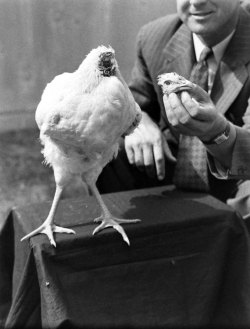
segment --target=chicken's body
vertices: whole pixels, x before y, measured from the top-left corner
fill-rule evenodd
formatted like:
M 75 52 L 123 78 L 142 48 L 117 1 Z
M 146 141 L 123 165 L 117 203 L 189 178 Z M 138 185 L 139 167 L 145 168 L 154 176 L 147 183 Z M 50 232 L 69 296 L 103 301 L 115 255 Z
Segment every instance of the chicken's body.
M 65 73 L 56 77 L 45 89 L 36 112 L 36 121 L 40 130 L 40 138 L 44 147 L 43 152 L 46 162 L 53 167 L 56 185 L 56 191 L 51 210 L 43 225 L 23 238 L 27 238 L 39 233 L 48 234 L 51 244 L 55 245 L 53 232 L 75 233 L 73 230 L 61 228 L 54 225 L 53 220 L 64 187 L 70 182 L 73 175 L 80 175 L 98 201 L 102 209 L 102 216 L 97 219 L 103 222 L 97 227 L 94 233 L 105 227 L 112 226 L 121 233 L 125 241 L 129 244 L 129 240 L 119 222 L 135 222 L 139 220 L 124 220 L 114 218 L 107 209 L 95 185 L 96 181 L 104 166 L 117 154 L 119 138 L 132 132 L 138 124 L 141 118 L 141 112 L 119 71 L 113 49 L 100 46 L 90 52 L 78 69 L 72 73 Z

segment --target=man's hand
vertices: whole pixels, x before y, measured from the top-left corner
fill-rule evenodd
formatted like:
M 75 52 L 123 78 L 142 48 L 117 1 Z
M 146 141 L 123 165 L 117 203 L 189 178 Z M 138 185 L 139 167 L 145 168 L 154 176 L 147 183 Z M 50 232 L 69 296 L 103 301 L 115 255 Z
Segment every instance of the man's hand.
M 205 142 L 214 138 L 222 132 L 226 128 L 227 120 L 220 114 L 219 114 L 209 96 L 203 89 L 196 85 L 194 85 L 193 91 L 184 91 L 178 94 L 172 93 L 163 97 L 164 104 L 167 116 L 170 123 L 179 133 L 186 135 L 196 136 Z
M 166 141 L 160 129 L 146 113 L 142 111 L 142 119 L 139 125 L 132 134 L 125 137 L 125 147 L 128 159 L 131 165 L 136 165 L 139 170 L 143 171 L 145 170 L 148 176 L 154 178 L 156 175 L 159 180 L 163 180 L 165 176 L 165 156 L 171 161 L 176 161 L 172 154 Z

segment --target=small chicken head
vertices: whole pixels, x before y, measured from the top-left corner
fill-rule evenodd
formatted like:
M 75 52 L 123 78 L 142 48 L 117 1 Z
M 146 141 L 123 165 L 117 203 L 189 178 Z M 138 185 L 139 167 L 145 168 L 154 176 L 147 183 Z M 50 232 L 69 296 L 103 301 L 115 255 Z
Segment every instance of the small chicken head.
M 175 72 L 170 72 L 172 73 L 167 73 L 159 75 L 158 78 L 158 85 L 160 85 L 163 93 L 168 95 L 171 93 L 177 93 L 185 90 L 186 91 L 191 90 L 193 86 L 193 83 L 189 81 Z

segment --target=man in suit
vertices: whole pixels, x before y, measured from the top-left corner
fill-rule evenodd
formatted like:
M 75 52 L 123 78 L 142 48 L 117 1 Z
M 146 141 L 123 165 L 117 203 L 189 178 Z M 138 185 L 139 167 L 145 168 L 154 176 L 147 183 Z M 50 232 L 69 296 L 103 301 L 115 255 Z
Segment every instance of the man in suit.
M 248 104 L 250 96 L 250 16 L 240 5 L 240 0 L 177 0 L 177 14 L 162 17 L 142 27 L 137 38 L 137 58 L 132 74 L 130 88 L 143 113 L 141 124 L 132 135 L 125 137 L 125 148 L 128 161 L 131 166 L 129 171 L 125 170 L 124 160 L 121 168 L 121 157 L 125 159 L 121 152 L 120 157 L 109 166 L 112 170 L 112 177 L 124 176 L 126 182 L 132 182 L 123 188 L 118 183 L 119 189 L 125 189 L 143 187 L 169 183 L 174 175 L 176 160 L 178 163 L 178 153 L 179 137 L 182 132 L 176 124 L 173 126 L 168 120 L 163 102 L 162 91 L 157 82 L 158 75 L 168 72 L 176 72 L 189 80 L 193 68 L 203 47 L 207 46 L 213 49 L 213 59 L 208 63 L 209 69 L 209 89 L 210 96 L 218 112 L 226 118 L 221 121 L 221 126 L 217 126 L 215 131 L 210 131 L 210 142 L 218 135 L 225 133 L 226 122 L 230 122 L 229 138 L 223 143 L 218 146 L 214 145 L 210 146 L 210 167 L 215 175 L 208 172 L 209 192 L 213 195 L 224 201 L 235 196 L 239 191 L 239 179 L 244 178 L 248 169 L 244 161 L 238 162 L 236 154 L 243 159 L 243 154 L 240 149 L 242 139 L 249 142 L 247 127 Z M 227 143 L 231 145 L 226 149 L 233 154 L 229 167 L 225 169 L 234 179 L 217 179 L 223 176 L 222 170 L 225 166 L 216 161 L 216 148 L 225 149 Z M 195 135 L 195 130 L 189 134 Z M 131 176 L 136 177 L 135 181 Z M 108 168 L 103 173 L 107 172 Z
M 250 158 L 250 107 L 248 103 L 250 98 L 249 75 L 250 60 L 249 49 L 249 42 L 245 33 L 249 30 L 249 17 L 245 16 L 237 1 L 228 2 L 220 1 L 215 3 L 207 1 L 190 1 L 187 6 L 187 1 L 177 1 L 179 15 L 187 27 L 200 38 L 203 45 L 212 47 L 216 56 L 216 50 L 221 47 L 227 38 L 231 38 L 221 57 L 216 69 L 216 74 L 211 89 L 211 97 L 215 104 L 204 98 L 202 106 L 193 101 L 189 94 L 184 92 L 179 95 L 173 93 L 168 97 L 164 96 L 164 103 L 167 116 L 169 122 L 179 134 L 194 135 L 199 137 L 206 147 L 208 154 L 209 167 L 214 176 L 220 179 L 243 179 L 246 181 L 238 181 L 236 192 L 231 194 L 231 198 L 226 201 L 243 215 L 249 214 L 250 206 L 249 194 L 250 190 L 250 182 L 245 179 L 250 177 L 250 168 L 249 164 Z M 227 22 L 223 26 L 223 10 L 230 14 L 230 6 L 232 15 Z M 210 20 L 203 17 L 210 11 L 214 11 L 218 19 Z M 225 129 L 229 130 L 227 136 L 223 136 Z M 212 31 L 217 32 L 216 37 L 212 37 Z M 225 115 L 223 121 L 221 114 Z M 213 66 L 211 70 L 213 75 Z

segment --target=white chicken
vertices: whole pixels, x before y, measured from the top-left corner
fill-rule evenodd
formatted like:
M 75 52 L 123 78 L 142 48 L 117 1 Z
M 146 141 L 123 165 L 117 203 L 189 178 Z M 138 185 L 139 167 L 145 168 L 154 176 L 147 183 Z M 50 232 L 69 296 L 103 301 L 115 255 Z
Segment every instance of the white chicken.
M 125 219 L 115 218 L 107 208 L 96 186 L 96 181 L 104 166 L 117 155 L 119 138 L 133 132 L 141 120 L 141 112 L 119 70 L 114 51 L 111 47 L 99 46 L 88 54 L 76 71 L 72 73 L 64 73 L 56 77 L 46 87 L 36 111 L 36 121 L 40 130 L 40 140 L 44 147 L 42 152 L 45 158 L 45 162 L 53 167 L 56 189 L 52 205 L 47 218 L 40 227 L 23 237 L 21 241 L 40 233 L 46 234 L 51 244 L 56 247 L 53 233 L 75 233 L 72 229 L 64 228 L 54 224 L 54 217 L 63 191 L 74 175 L 80 175 L 83 180 L 101 207 L 102 215 L 94 220 L 102 223 L 93 230 L 93 234 L 107 227 L 113 227 L 121 234 L 125 242 L 129 245 L 129 240 L 120 223 L 137 223 L 140 219 Z

